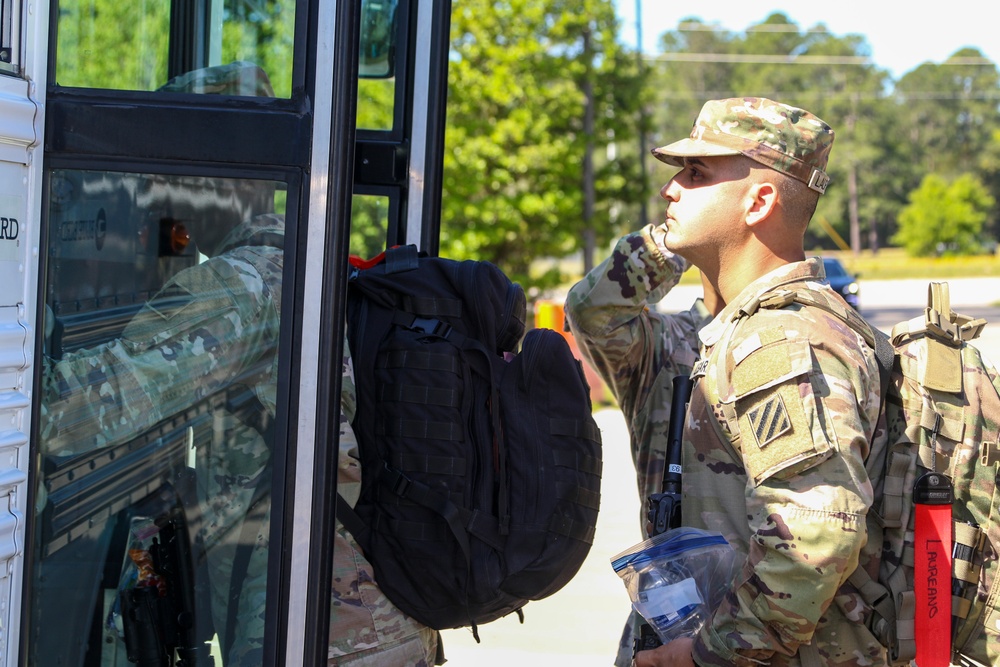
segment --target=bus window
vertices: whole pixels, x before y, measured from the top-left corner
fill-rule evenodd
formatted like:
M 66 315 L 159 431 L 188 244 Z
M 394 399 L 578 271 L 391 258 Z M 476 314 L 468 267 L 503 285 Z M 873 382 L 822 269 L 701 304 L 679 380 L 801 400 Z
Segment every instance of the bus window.
M 395 78 L 383 78 L 381 79 L 359 79 L 358 84 L 357 117 L 357 126 L 359 130 L 379 130 L 388 131 L 393 129 L 394 115 Z
M 166 655 L 171 648 L 195 665 L 214 654 L 216 665 L 260 664 L 266 596 L 272 452 L 277 393 L 277 360 L 284 230 L 289 187 L 285 181 L 55 169 L 48 176 L 48 266 L 44 283 L 45 331 L 39 405 L 40 470 L 29 613 L 29 665 L 128 665 L 127 654 Z M 52 628 L 59 628 L 59 641 L 45 641 Z
M 113 0 L 60 0 L 58 4 L 57 39 L 55 58 L 55 81 L 59 86 L 139 91 L 178 91 L 250 96 L 291 97 L 292 69 L 296 2 L 292 0 L 208 0 L 193 2 L 158 0 L 138 3 Z
M 20 4 L 17 0 L 0 0 L 0 74 L 18 74 L 20 24 L 19 19 L 21 15 Z
M 395 72 L 396 68 L 397 12 L 398 0 L 365 0 L 362 4 L 359 55 L 359 72 L 357 110 L 357 126 L 359 130 L 392 130 L 394 125 Z
M 367 259 L 376 256 L 387 247 L 387 231 L 389 224 L 389 214 L 390 198 L 382 196 L 354 194 L 352 201 L 352 209 L 350 250 L 351 254 Z

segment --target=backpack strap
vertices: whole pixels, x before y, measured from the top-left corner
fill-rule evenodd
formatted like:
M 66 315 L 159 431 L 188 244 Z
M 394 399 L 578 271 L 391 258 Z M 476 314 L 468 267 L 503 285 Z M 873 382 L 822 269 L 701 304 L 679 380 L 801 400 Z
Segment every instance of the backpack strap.
M 987 322 L 984 318 L 974 318 L 956 313 L 951 308 L 948 282 L 930 282 L 928 288 L 928 304 L 923 315 L 898 324 L 892 330 L 892 341 L 901 340 L 907 336 L 914 338 L 924 335 L 957 348 L 964 342 L 972 341 L 980 335 Z
M 883 405 L 886 396 L 894 361 L 895 353 L 889 336 L 869 323 L 854 310 L 826 299 L 820 299 L 812 290 L 778 290 L 767 295 L 756 303 L 754 307 L 781 308 L 793 302 L 804 305 L 818 307 L 832 314 L 849 326 L 865 339 L 866 343 L 874 350 L 878 366 L 880 383 L 880 395 Z
M 366 548 L 367 537 L 369 528 L 342 495 L 338 491 L 336 502 L 336 518 L 350 533 L 364 552 Z

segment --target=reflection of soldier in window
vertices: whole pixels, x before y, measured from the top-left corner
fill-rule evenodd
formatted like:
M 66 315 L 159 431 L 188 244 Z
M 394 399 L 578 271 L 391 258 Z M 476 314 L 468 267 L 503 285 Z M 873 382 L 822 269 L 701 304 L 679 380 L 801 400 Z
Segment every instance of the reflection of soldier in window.
M 231 644 L 229 664 L 259 664 L 262 638 L 268 537 L 270 437 L 265 437 L 275 412 L 282 262 L 283 218 L 264 214 L 232 230 L 211 259 L 177 274 L 130 322 L 120 337 L 96 348 L 75 351 L 46 366 L 43 377 L 40 432 L 43 451 L 58 456 L 72 455 L 120 444 L 220 393 L 253 402 L 250 409 L 238 410 L 229 401 L 213 410 L 212 440 L 197 475 L 198 499 L 203 519 L 200 537 L 207 554 L 214 624 L 224 645 Z M 245 581 L 230 582 L 237 546 L 242 539 L 250 549 Z M 230 609 L 230 583 L 234 583 L 238 605 Z M 238 627 L 238 634 L 227 634 L 225 630 Z
M 98 348 L 73 352 L 47 367 L 42 386 L 42 446 L 52 454 L 75 454 L 119 443 L 213 395 L 244 384 L 252 394 L 256 409 L 234 414 L 222 408 L 213 415 L 215 429 L 205 473 L 198 471 L 198 500 L 204 515 L 201 539 L 207 552 L 214 624 L 229 665 L 260 665 L 262 657 L 270 503 L 259 492 L 270 487 L 268 427 L 276 412 L 277 356 L 282 270 L 283 218 L 264 214 L 232 230 L 211 259 L 177 274 L 126 328 L 121 337 Z M 371 568 L 352 539 L 341 529 L 336 534 L 328 665 L 344 665 L 376 659 L 388 664 L 433 664 L 437 659 L 437 633 L 405 616 L 386 599 L 375 584 Z M 338 485 L 344 497 L 355 501 L 361 483 L 356 444 L 350 425 L 356 400 L 349 356 L 345 356 Z M 235 566 L 241 542 L 244 550 L 252 545 L 249 561 Z M 246 570 L 245 578 L 236 576 L 230 584 L 233 568 Z

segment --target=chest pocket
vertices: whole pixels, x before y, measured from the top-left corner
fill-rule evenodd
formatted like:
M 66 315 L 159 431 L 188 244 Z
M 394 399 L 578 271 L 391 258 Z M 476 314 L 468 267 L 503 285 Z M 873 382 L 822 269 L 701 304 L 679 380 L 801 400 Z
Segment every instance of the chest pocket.
M 830 458 L 833 448 L 820 422 L 820 411 L 812 382 L 813 361 L 808 341 L 782 339 L 765 345 L 752 346 L 741 354 L 737 347 L 732 376 L 732 401 L 729 406 L 730 423 L 735 422 L 734 443 L 740 449 L 747 472 L 754 485 L 758 486 L 769 478 L 786 479 Z

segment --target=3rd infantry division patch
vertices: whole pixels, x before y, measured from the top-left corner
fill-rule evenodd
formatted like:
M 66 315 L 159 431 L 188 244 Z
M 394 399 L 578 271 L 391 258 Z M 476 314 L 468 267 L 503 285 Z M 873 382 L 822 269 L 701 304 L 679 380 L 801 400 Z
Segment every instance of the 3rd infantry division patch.
M 791 430 L 791 422 L 780 394 L 774 393 L 750 409 L 747 414 L 751 428 L 756 440 L 758 447 L 762 449 L 785 433 Z

